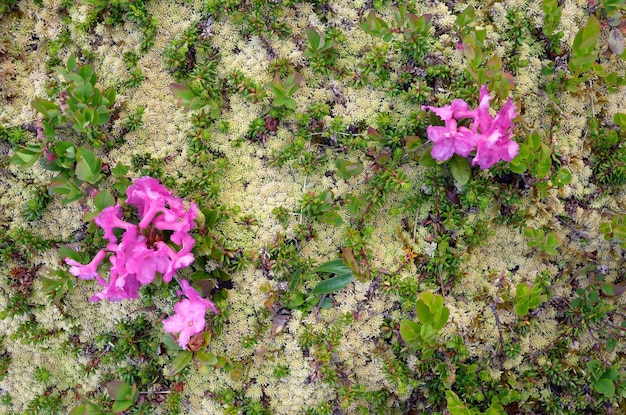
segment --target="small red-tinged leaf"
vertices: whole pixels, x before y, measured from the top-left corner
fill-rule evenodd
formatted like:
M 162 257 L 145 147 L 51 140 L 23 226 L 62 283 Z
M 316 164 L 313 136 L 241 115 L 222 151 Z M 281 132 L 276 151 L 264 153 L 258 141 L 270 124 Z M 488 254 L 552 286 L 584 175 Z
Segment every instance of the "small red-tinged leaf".
M 110 396 L 115 400 L 121 400 L 130 399 L 132 394 L 132 390 L 131 386 L 122 381 L 111 381 L 106 384 L 106 388 Z
M 180 100 L 190 101 L 196 96 L 194 92 L 187 86 L 174 83 L 169 84 L 170 90 L 174 96 Z
M 619 28 L 613 26 L 609 33 L 609 37 L 608 41 L 610 50 L 617 55 L 620 56 L 624 53 L 625 48 L 624 43 L 624 38 Z
M 379 139 L 381 136 L 380 132 L 374 128 L 372 127 L 368 127 L 367 133 L 368 137 L 376 139 Z
M 625 290 L 626 292 L 626 286 L 617 284 L 607 283 L 605 283 L 601 285 L 602 292 L 606 295 L 609 296 L 619 296 L 624 293 Z
M 350 162 L 346 160 L 336 160 L 335 164 L 337 168 L 337 173 L 342 179 L 346 180 L 357 175 L 363 171 L 365 166 L 360 162 Z
M 420 138 L 416 136 L 407 136 L 406 139 L 405 149 L 407 152 L 411 152 L 415 151 L 420 147 L 422 142 Z

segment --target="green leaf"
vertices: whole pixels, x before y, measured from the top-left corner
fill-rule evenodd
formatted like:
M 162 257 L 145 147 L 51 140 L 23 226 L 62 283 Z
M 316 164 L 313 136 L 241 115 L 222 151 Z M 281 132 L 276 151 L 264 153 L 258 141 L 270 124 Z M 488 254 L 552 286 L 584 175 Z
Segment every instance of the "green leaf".
M 74 54 L 71 54 L 68 58 L 66 65 L 67 70 L 71 72 L 76 66 L 76 58 Z
M 79 253 L 74 250 L 69 248 L 65 246 L 61 246 L 59 249 L 59 254 L 60 258 L 69 258 L 80 262 L 82 259 Z
M 48 119 L 55 119 L 58 115 L 58 109 L 57 105 L 50 101 L 40 98 L 35 98 L 32 102 L 32 107 L 40 113 L 44 115 Z
M 531 291 L 528 286 L 524 283 L 520 283 L 516 289 L 516 296 L 514 301 L 514 305 L 516 313 L 521 317 L 525 316 L 529 310 L 529 302 L 528 300 L 531 294 Z
M 171 92 L 178 100 L 177 105 L 183 107 L 185 111 L 194 110 L 201 108 L 207 103 L 203 98 L 199 96 L 188 86 L 174 83 L 170 83 L 169 87 Z
M 601 33 L 601 26 L 597 18 L 592 14 L 591 14 L 585 27 L 578 32 L 573 43 L 573 52 L 574 56 L 588 55 L 594 50 Z
M 319 220 L 323 223 L 328 225 L 339 226 L 341 225 L 343 221 L 341 216 L 334 210 L 329 210 L 321 215 Z
M 351 162 L 344 160 L 337 159 L 334 165 L 338 168 L 337 173 L 342 179 L 346 180 L 357 175 L 363 171 L 365 166 L 360 162 Z
M 561 167 L 553 176 L 551 180 L 552 180 L 553 185 L 560 187 L 566 185 L 570 183 L 572 178 L 570 171 L 566 168 L 565 167 Z
M 105 208 L 111 206 L 115 205 L 116 201 L 109 191 L 105 190 L 99 192 L 94 199 L 94 204 L 97 209 L 101 211 Z
M 299 291 L 292 291 L 288 293 L 287 293 L 285 297 L 284 298 L 284 303 L 286 307 L 291 308 L 296 308 L 300 306 L 305 303 L 305 298 L 303 293 Z
M 114 413 L 120 413 L 126 410 L 131 407 L 134 403 L 134 401 L 130 400 L 115 400 L 112 406 L 111 411 Z
M 450 166 L 452 175 L 457 182 L 461 185 L 466 184 L 469 180 L 471 176 L 471 169 L 470 162 L 466 158 L 459 156 L 455 154 L 450 160 Z
M 614 116 L 614 122 L 622 131 L 626 132 L 626 114 L 622 113 L 616 113 Z
M 102 409 L 96 405 L 86 400 L 86 403 L 79 406 L 73 409 L 68 415 L 106 415 L 110 414 L 110 411 L 106 411 Z
M 338 291 L 346 287 L 353 280 L 354 276 L 350 269 L 350 272 L 345 274 L 341 274 L 323 281 L 319 283 L 315 286 L 311 292 L 311 294 L 317 295 L 324 294 L 328 294 L 333 292 Z
M 112 174 L 117 177 L 125 176 L 130 169 L 130 166 L 125 165 L 120 162 L 118 162 L 114 168 L 111 171 Z
M 73 91 L 73 95 L 81 102 L 86 102 L 91 95 L 93 91 L 93 88 L 90 83 L 89 83 L 83 82 L 85 83 L 81 83 L 77 84 Z
M 457 26 L 461 29 L 465 28 L 477 19 L 474 7 L 470 5 L 465 8 L 457 17 L 456 22 Z
M 556 249 L 557 247 L 561 245 L 561 243 L 559 239 L 557 234 L 555 232 L 551 232 L 547 234 L 545 242 L 544 247 L 543 247 L 546 253 L 550 255 L 555 255 L 558 253 Z
M 230 376 L 231 380 L 236 381 L 234 382 L 241 380 L 243 376 L 243 371 L 241 368 L 237 367 L 235 368 L 233 368 L 230 372 Z
M 614 382 L 610 379 L 602 378 L 593 383 L 593 387 L 597 392 L 610 398 L 615 395 L 615 386 Z
M 183 370 L 187 366 L 188 366 L 192 359 L 193 354 L 188 350 L 184 350 L 179 352 L 173 360 L 169 372 L 169 376 L 173 376 L 177 374 Z
M 549 172 L 551 168 L 551 151 L 550 147 L 543 143 L 539 145 L 540 150 L 537 155 L 538 157 L 536 160 L 535 164 L 532 168 L 532 172 L 535 177 L 540 179 L 545 177 Z
M 117 400 L 123 400 L 130 399 L 132 395 L 132 390 L 131 386 L 122 381 L 111 381 L 106 384 L 106 388 L 108 392 L 112 399 Z
M 407 136 L 405 140 L 406 140 L 405 149 L 408 153 L 416 151 L 421 145 L 422 143 L 421 139 L 417 136 L 414 136 L 411 135 Z
M 77 161 L 75 169 L 75 173 L 78 179 L 95 185 L 101 178 L 100 172 L 102 165 L 102 161 L 94 155 L 94 153 L 84 147 L 80 147 L 77 152 Z
M 213 366 L 217 364 L 218 362 L 218 358 L 213 352 L 200 350 L 196 353 L 196 357 L 197 357 L 199 361 L 207 365 Z
M 416 304 L 416 310 L 417 316 L 419 320 L 422 324 L 432 324 L 434 321 L 434 316 L 427 304 L 423 300 L 419 300 Z
M 320 46 L 320 40 L 323 44 L 323 39 L 317 31 L 316 29 L 312 28 L 307 28 L 307 33 L 310 45 L 312 50 L 318 50 Z
M 535 308 L 548 298 L 541 292 L 541 288 L 537 285 L 531 288 L 525 283 L 520 283 L 516 288 L 516 293 L 514 301 L 514 308 L 519 317 L 524 317 L 528 313 L 531 308 Z
M 448 390 L 445 391 L 447 403 L 447 408 L 451 415 L 473 415 L 471 410 L 464 404 L 455 392 Z
M 332 308 L 333 302 L 331 298 L 327 297 L 324 297 L 319 307 L 321 308 L 319 309 L 327 310 Z
M 420 157 L 419 162 L 419 164 L 426 167 L 434 167 L 437 165 L 437 161 L 432 157 L 431 152 L 432 151 L 427 151 Z
M 401 321 L 400 326 L 400 334 L 402 338 L 407 344 L 412 345 L 420 341 L 420 329 L 421 329 L 419 324 L 413 321 L 405 319 Z
M 341 259 L 337 259 L 329 261 L 314 269 L 313 268 L 313 272 L 318 273 L 323 272 L 328 273 L 341 274 L 345 274 L 351 272 L 351 269 L 345 265 Z
M 26 169 L 30 167 L 38 160 L 43 156 L 43 149 L 41 145 L 36 145 L 29 144 L 25 145 L 21 145 L 15 152 L 11 158 L 10 163 L 17 165 L 21 169 Z

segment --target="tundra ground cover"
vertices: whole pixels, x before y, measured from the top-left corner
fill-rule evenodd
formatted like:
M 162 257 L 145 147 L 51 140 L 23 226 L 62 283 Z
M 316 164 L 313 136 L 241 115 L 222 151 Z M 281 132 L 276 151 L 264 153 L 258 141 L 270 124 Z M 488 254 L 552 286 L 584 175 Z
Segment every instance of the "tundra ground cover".
M 0 412 L 10 414 L 104 413 L 205 414 L 618 414 L 625 410 L 624 343 L 626 131 L 623 1 L 506 1 L 502 2 L 378 1 L 47 1 L 2 1 L 0 7 L 0 328 Z M 121 301 L 88 301 L 95 295 Z

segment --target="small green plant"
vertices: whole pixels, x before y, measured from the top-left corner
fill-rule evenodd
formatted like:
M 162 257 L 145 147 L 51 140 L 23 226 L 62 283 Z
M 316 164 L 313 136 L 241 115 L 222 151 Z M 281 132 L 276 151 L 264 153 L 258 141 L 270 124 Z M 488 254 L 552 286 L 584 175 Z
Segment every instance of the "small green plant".
M 596 119 L 589 120 L 589 135 L 591 139 L 592 153 L 592 169 L 598 182 L 602 184 L 606 184 L 617 187 L 626 183 L 626 146 L 623 145 L 626 141 L 626 115 L 621 113 L 616 113 L 614 117 L 614 127 L 610 127 L 600 128 Z
M 593 359 L 587 362 L 586 365 L 592 376 L 593 381 L 592 386 L 594 390 L 608 398 L 613 398 L 616 393 L 616 387 L 615 382 L 617 382 L 619 374 L 617 370 L 613 367 L 606 368 L 600 361 Z M 626 396 L 626 391 L 621 391 L 619 398 L 622 398 Z
M 220 110 L 219 105 L 216 101 L 206 97 L 200 92 L 188 85 L 182 85 L 174 83 L 170 83 L 170 89 L 172 93 L 178 100 L 178 105 L 184 108 L 185 111 L 190 111 L 201 109 L 208 105 L 210 109 L 210 114 L 212 118 L 217 118 Z
M 426 15 L 418 16 L 409 11 L 406 4 L 394 8 L 394 24 L 392 28 L 382 19 L 376 16 L 372 10 L 360 20 L 360 26 L 366 33 L 379 38 L 386 42 L 392 41 L 408 59 L 419 61 L 427 54 L 430 49 L 431 40 L 429 34 L 432 23 L 432 15 Z M 400 34 L 400 38 L 394 39 L 394 34 Z
M 109 88 L 101 91 L 96 85 L 97 79 L 93 65 L 89 64 L 78 67 L 75 56 L 71 55 L 68 59 L 65 67 L 54 67 L 55 71 L 62 76 L 61 86 L 63 90 L 59 96 L 59 104 L 42 98 L 35 98 L 32 104 L 35 109 L 43 115 L 43 136 L 50 140 L 55 140 L 58 133 L 62 135 L 63 130 L 70 127 L 83 136 L 93 145 L 98 146 L 107 139 L 101 127 L 109 122 L 114 109 L 116 94 L 115 89 Z
M 298 73 L 294 72 L 285 79 L 281 81 L 279 73 L 276 73 L 273 81 L 266 86 L 274 94 L 273 105 L 275 107 L 284 107 L 293 110 L 296 108 L 296 101 L 291 97 L 296 91 L 304 78 Z
M 316 195 L 314 192 L 305 193 L 300 201 L 300 210 L 302 214 L 308 217 L 314 218 L 318 217 L 324 223 L 339 226 L 342 222 L 342 218 L 337 212 L 338 208 L 334 203 L 334 196 L 332 191 L 328 190 Z
M 113 402 L 110 409 L 98 405 L 85 399 L 83 404 L 82 404 L 70 411 L 69 415 L 84 415 L 101 414 L 101 415 L 112 414 L 111 415 L 123 412 L 130 408 L 136 403 L 139 396 L 139 393 L 136 385 L 131 386 L 121 381 L 111 381 L 106 384 L 106 388 L 109 395 Z
M 528 172 L 538 179 L 544 179 L 553 169 L 553 162 L 555 158 L 552 148 L 543 142 L 539 134 L 534 133 L 528 136 L 526 140 L 520 147 L 519 153 L 510 163 L 508 167 L 512 171 L 520 174 Z M 571 182 L 571 174 L 568 169 L 564 167 L 560 167 L 555 171 L 551 177 L 551 183 L 555 186 L 563 186 Z M 546 182 L 543 187 L 547 186 Z
M 599 225 L 599 232 L 604 235 L 604 239 L 608 241 L 615 238 L 619 240 L 622 247 L 626 248 L 626 216 L 620 215 L 614 215 L 611 222 L 604 222 Z
M 514 88 L 514 78 L 511 73 L 503 71 L 503 63 L 501 57 L 493 54 L 485 63 L 482 48 L 486 35 L 486 31 L 483 29 L 479 30 L 473 30 L 463 37 L 462 41 L 464 54 L 467 60 L 469 66 L 467 70 L 474 80 L 479 85 L 488 85 L 489 90 L 494 92 L 497 96 L 504 99 L 508 97 L 509 92 Z
M 559 252 L 555 249 L 560 246 L 561 242 L 558 236 L 555 232 L 548 232 L 547 234 L 541 229 L 536 229 L 528 227 L 524 231 L 525 236 L 528 240 L 527 243 L 529 247 L 535 247 L 549 255 L 555 255 Z
M 542 32 L 546 37 L 552 52 L 557 55 L 560 55 L 564 52 L 560 46 L 560 41 L 564 35 L 563 31 L 556 32 L 560 23 L 563 5 L 559 6 L 558 0 L 544 0 L 543 3 L 542 9 L 544 13 L 544 21 L 542 27 Z
M 338 54 L 335 48 L 339 39 L 344 37 L 338 28 L 334 27 L 328 29 L 326 33 L 322 32 L 318 32 L 315 28 L 307 28 L 307 32 L 308 42 L 306 50 L 304 52 L 304 56 L 310 59 L 310 67 L 314 72 L 322 74 L 329 74 L 332 72 L 341 73 L 341 69 L 337 67 L 337 58 Z
M 91 186 L 98 184 L 102 178 L 102 160 L 90 150 L 83 146 L 79 147 L 70 142 L 64 141 L 56 141 L 51 149 L 44 148 L 40 145 L 27 144 L 18 148 L 10 161 L 23 169 L 30 167 L 38 160 L 45 169 L 59 173 L 48 185 L 48 189 L 51 193 L 64 195 L 63 203 L 66 204 L 77 200 L 84 196 L 87 189 Z
M 546 300 L 546 295 L 542 291 L 542 287 L 538 284 L 530 287 L 525 283 L 521 283 L 517 285 L 514 301 L 514 305 L 515 311 L 519 317 L 523 317 L 527 315 L 530 309 L 534 308 Z
M 39 186 L 32 190 L 31 191 L 31 199 L 28 200 L 23 207 L 22 212 L 22 217 L 27 221 L 33 221 L 41 219 L 43 215 L 44 210 L 51 198 L 49 192 L 45 186 Z
M 594 15 L 590 15 L 585 27 L 581 28 L 575 37 L 572 48 L 572 53 L 568 65 L 571 74 L 565 80 L 563 85 L 569 92 L 576 92 L 581 84 L 590 78 L 591 74 L 587 73 L 592 69 L 597 58 L 597 53 L 595 52 L 596 46 L 601 34 L 601 27 L 599 21 Z
M 484 413 L 476 409 L 466 406 L 456 393 L 448 389 L 445 393 L 447 402 L 447 408 L 450 414 L 451 415 L 506 415 L 507 413 L 502 405 L 495 399 Z
M 418 299 L 415 308 L 419 323 L 406 319 L 401 321 L 400 326 L 400 335 L 409 347 L 422 350 L 422 358 L 427 359 L 435 352 L 438 341 L 438 333 L 445 325 L 448 319 L 450 312 L 449 308 L 445 306 L 443 297 L 427 291 L 418 294 Z

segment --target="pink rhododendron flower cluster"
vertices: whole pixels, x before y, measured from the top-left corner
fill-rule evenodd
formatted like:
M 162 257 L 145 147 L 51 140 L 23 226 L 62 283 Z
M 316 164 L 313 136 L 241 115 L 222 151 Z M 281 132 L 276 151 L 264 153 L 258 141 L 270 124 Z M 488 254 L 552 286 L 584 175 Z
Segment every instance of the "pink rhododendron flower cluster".
M 136 207 L 141 221 L 136 225 L 122 219 L 121 207 L 119 203 L 104 209 L 94 220 L 97 225 L 104 229 L 104 238 L 109 241 L 105 250 L 100 250 L 89 264 L 83 265 L 72 259 L 66 257 L 65 261 L 70 267 L 70 273 L 84 280 L 95 279 L 105 289 L 91 297 L 90 302 L 105 299 L 112 301 L 139 297 L 139 288 L 154 281 L 157 272 L 161 274 L 164 282 L 170 282 L 177 270 L 188 266 L 195 260 L 191 251 L 196 241 L 188 232 L 193 229 L 198 212 L 197 206 L 192 202 L 189 209 L 185 209 L 182 199 L 176 197 L 155 179 L 150 177 L 141 177 L 127 188 L 127 203 Z M 175 315 L 163 321 L 166 332 L 179 333 L 179 343 L 184 350 L 190 337 L 204 330 L 204 316 L 207 309 L 218 312 L 211 301 L 202 298 L 186 281 L 181 280 L 182 292 L 187 298 L 175 305 Z M 110 254 L 109 259 L 110 265 L 108 282 L 98 274 L 98 266 L 107 256 L 107 250 Z M 180 247 L 178 250 L 165 242 L 163 231 L 171 232 L 169 240 Z M 121 228 L 124 232 L 119 241 L 113 230 Z
M 487 169 L 500 160 L 510 161 L 518 154 L 519 145 L 510 139 L 514 128 L 513 120 L 517 115 L 515 106 L 509 99 L 494 117 L 489 112 L 491 98 L 485 85 L 480 90 L 478 109 L 470 109 L 468 104 L 460 99 L 456 99 L 449 105 L 439 108 L 423 105 L 422 110 L 430 109 L 444 121 L 445 126 L 427 126 L 428 139 L 434 143 L 431 152 L 432 157 L 441 161 L 450 159 L 455 153 L 466 158 L 472 151 L 477 150 L 471 164 L 478 165 L 483 169 Z M 470 127 L 458 126 L 458 122 L 463 118 L 472 119 L 473 123 Z

